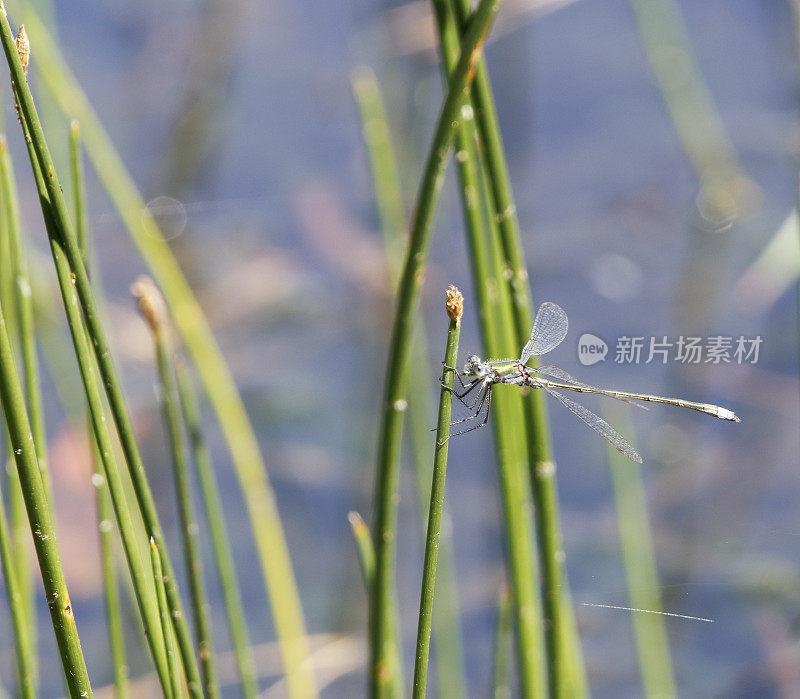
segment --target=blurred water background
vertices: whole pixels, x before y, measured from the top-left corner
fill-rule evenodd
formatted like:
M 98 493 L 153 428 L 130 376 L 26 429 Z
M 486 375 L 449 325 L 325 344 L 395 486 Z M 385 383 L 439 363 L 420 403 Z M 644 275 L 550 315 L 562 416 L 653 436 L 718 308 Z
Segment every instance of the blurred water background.
M 695 58 L 742 174 L 735 218 L 711 216 L 651 71 L 631 6 L 622 0 L 508 0 L 487 53 L 511 167 L 535 301 L 554 300 L 570 314 L 570 335 L 551 361 L 591 384 L 718 403 L 738 412 L 738 426 L 665 406 L 632 414 L 629 436 L 639 447 L 665 610 L 714 619 L 713 624 L 672 619 L 667 624 L 680 696 L 800 696 L 798 513 L 800 507 L 796 283 L 797 243 L 790 223 L 787 247 L 754 271 L 751 266 L 797 205 L 798 33 L 792 2 L 780 0 L 679 1 Z M 346 636 L 323 696 L 352 697 L 364 693 L 366 602 L 346 514 L 355 508 L 370 520 L 377 427 L 391 309 L 374 201 L 349 77 L 356 65 L 372 66 L 385 93 L 409 209 L 442 95 L 428 3 L 218 0 L 113 4 L 77 0 L 56 8 L 57 27 L 65 54 L 162 224 L 207 312 L 254 421 L 280 508 L 310 632 Z M 604 442 L 556 403 L 551 409 L 567 564 L 593 695 L 631 698 L 641 693 L 629 613 L 580 605 L 584 603 L 628 604 Z M 502 538 L 490 431 L 479 431 L 452 442 L 447 488 L 471 696 L 489 692 L 497 593 L 504 586 Z M 159 420 L 149 340 L 127 290 L 144 267 L 98 183 L 90 173 L 89 204 L 116 347 L 148 467 L 173 544 L 177 548 L 171 474 Z M 47 413 L 64 561 L 83 642 L 97 687 L 109 681 L 88 471 L 80 445 L 54 401 Z M 480 350 L 453 172 L 437 221 L 422 307 L 437 366 L 444 340 L 443 289 L 455 282 L 467 295 L 461 354 Z M 616 363 L 618 337 L 762 336 L 758 363 Z M 274 636 L 241 498 L 220 436 L 208 414 L 209 433 L 232 531 L 253 641 L 267 645 Z M 413 480 L 407 469 L 402 476 L 398 578 L 407 670 L 413 657 L 422 556 Z M 49 273 L 43 232 L 16 125 L 4 98 L 26 221 Z M 605 361 L 586 367 L 578 361 L 578 337 L 592 332 L 610 345 Z M 44 106 L 49 138 L 66 152 L 66 122 Z M 56 656 L 44 611 L 40 619 L 44 658 Z M 3 642 L 0 676 L 12 677 L 11 648 Z M 61 692 L 57 673 L 48 673 L 44 695 Z M 217 611 L 218 647 L 228 649 L 223 619 Z M 133 676 L 148 664 L 134 644 Z

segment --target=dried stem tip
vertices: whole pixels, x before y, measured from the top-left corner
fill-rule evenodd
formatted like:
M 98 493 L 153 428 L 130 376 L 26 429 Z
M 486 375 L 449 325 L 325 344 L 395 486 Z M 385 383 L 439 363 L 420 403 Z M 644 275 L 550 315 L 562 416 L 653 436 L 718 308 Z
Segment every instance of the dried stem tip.
M 367 529 L 367 526 L 362 517 L 359 513 L 355 511 L 348 512 L 348 519 L 352 529 L 354 533 L 358 533 Z
M 132 284 L 130 289 L 137 301 L 140 311 L 154 333 L 159 332 L 166 327 L 167 309 L 163 296 L 154 281 L 146 276 L 141 276 Z
M 458 323 L 463 313 L 463 296 L 456 286 L 450 285 L 446 290 L 445 296 L 446 298 L 446 310 L 449 317 Z
M 21 24 L 16 38 L 15 43 L 24 73 L 27 74 L 30 55 L 30 44 L 27 33 L 23 24 Z

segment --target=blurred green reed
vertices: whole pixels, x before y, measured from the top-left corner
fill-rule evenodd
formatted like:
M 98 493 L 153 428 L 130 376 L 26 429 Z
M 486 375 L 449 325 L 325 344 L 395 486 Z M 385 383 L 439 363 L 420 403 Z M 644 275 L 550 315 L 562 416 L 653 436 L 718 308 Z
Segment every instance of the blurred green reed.
M 115 691 L 117 699 L 126 699 L 130 696 L 129 685 L 130 670 L 127 659 L 124 630 L 121 614 L 114 556 L 114 527 L 111 519 L 114 515 L 113 508 L 106 481 L 102 474 L 101 459 L 96 443 L 91 435 L 89 436 L 92 447 L 95 469 L 92 481 L 95 489 L 97 516 L 101 555 L 101 567 L 110 653 L 114 677 Z
M 497 602 L 497 618 L 494 643 L 494 663 L 492 681 L 491 699 L 510 699 L 511 695 L 510 678 L 510 666 L 512 627 L 512 605 L 511 594 L 507 589 L 503 589 L 498 595 Z
M 46 466 L 46 439 L 36 356 L 31 294 L 25 254 L 20 237 L 17 191 L 7 142 L 4 135 L 0 135 L 0 179 L 3 213 L 1 229 L 5 259 L 10 260 L 3 273 L 2 302 L 5 308 L 13 308 L 18 322 L 7 323 L 13 344 L 21 350 L 26 400 L 31 419 L 39 466 L 48 500 L 52 504 L 50 482 Z M 26 672 L 18 675 L 18 686 L 36 694 L 38 671 L 36 593 L 29 554 L 30 541 L 27 532 L 27 520 L 18 478 L 14 469 L 10 467 L 6 477 L 7 488 L 10 492 L 13 530 L 6 529 L 8 552 L 15 560 L 6 562 L 10 573 L 13 577 L 14 594 L 9 597 L 14 599 L 14 624 L 21 622 L 27 627 L 24 636 L 15 639 L 17 655 L 26 643 Z M 3 526 L 7 529 L 8 523 L 3 513 Z
M 628 607 L 656 611 L 662 611 L 659 581 L 641 468 L 608 444 L 607 451 L 616 509 L 616 517 L 628 591 Z M 644 695 L 650 699 L 677 696 L 673 673 L 665 619 L 662 615 L 631 612 L 631 616 Z M 604 405 L 603 416 L 628 434 L 634 433 L 628 409 L 615 405 Z
M 753 185 L 741 168 L 723 123 L 715 108 L 712 96 L 696 64 L 688 35 L 679 6 L 674 0 L 630 0 L 646 54 L 679 139 L 699 181 L 700 189 L 698 204 L 702 215 L 716 225 L 723 225 L 746 212 L 753 204 Z
M 202 676 L 202 689 L 205 697 L 215 699 L 220 696 L 219 691 L 213 643 L 209 604 L 206 590 L 199 537 L 199 528 L 192 496 L 192 487 L 187 460 L 183 423 L 175 374 L 170 324 L 163 298 L 151 279 L 145 277 L 135 281 L 132 291 L 138 302 L 140 311 L 150 330 L 155 346 L 157 371 L 160 383 L 162 408 L 171 454 L 184 559 L 189 587 L 198 654 Z
M 211 536 L 213 550 L 226 610 L 228 625 L 240 678 L 242 695 L 246 699 L 255 699 L 258 692 L 258 682 L 248 634 L 245 614 L 242 604 L 240 589 L 232 554 L 232 543 L 225 524 L 222 505 L 209 454 L 202 434 L 199 410 L 188 369 L 183 362 L 179 362 L 175 368 L 176 372 L 182 412 L 200 482 L 203 504 Z
M 3 191 L 3 203 L 5 214 L 5 227 L 10 249 L 10 256 L 18 336 L 21 350 L 22 368 L 24 372 L 26 401 L 30 415 L 39 466 L 48 499 L 52 504 L 52 485 L 49 472 L 44 414 L 40 383 L 39 367 L 36 352 L 36 340 L 30 278 L 26 256 L 21 239 L 21 232 L 18 199 L 14 174 L 7 143 L 5 137 L 0 137 L 0 175 Z
M 17 696 L 32 699 L 36 696 L 36 679 L 34 665 L 36 654 L 30 647 L 29 635 L 31 631 L 16 568 L 16 560 L 12 553 L 10 531 L 2 496 L 0 496 L 0 563 L 12 622 Z
M 30 414 L 31 423 L 37 434 L 37 450 L 43 424 L 40 404 L 31 399 L 32 382 L 36 381 L 35 356 L 33 368 L 28 363 L 31 357 L 28 351 L 32 330 L 31 324 L 26 324 L 24 340 L 17 314 L 24 302 L 21 298 L 23 290 L 18 281 L 24 279 L 25 271 L 19 236 L 15 187 L 8 180 L 14 180 L 5 136 L 0 144 L 0 183 L 2 187 L 2 218 L 0 228 L 0 256 L 10 262 L 0 268 L 0 299 L 6 312 L 6 325 L 16 358 L 22 356 L 21 368 L 24 383 L 28 410 L 37 410 L 36 415 Z M 1 478 L 5 480 L 7 497 L 9 502 L 10 545 L 17 577 L 17 587 L 29 629 L 28 637 L 31 668 L 35 691 L 38 672 L 36 588 L 28 521 L 18 475 L 13 465 L 13 454 L 9 443 L 4 461 L 5 468 Z
M 63 58 L 54 39 L 30 2 L 19 1 L 18 5 L 34 42 L 36 61 L 43 86 L 50 92 L 65 115 L 81 122 L 85 147 L 95 170 L 173 313 L 176 325 L 191 354 L 204 389 L 214 410 L 229 449 L 248 512 L 279 642 L 291 696 L 316 696 L 312 667 L 307 661 L 309 653 L 299 596 L 279 515 L 256 438 L 237 388 L 201 309 L 175 259 L 101 123 Z M 159 544 L 159 550 L 163 555 L 167 549 Z

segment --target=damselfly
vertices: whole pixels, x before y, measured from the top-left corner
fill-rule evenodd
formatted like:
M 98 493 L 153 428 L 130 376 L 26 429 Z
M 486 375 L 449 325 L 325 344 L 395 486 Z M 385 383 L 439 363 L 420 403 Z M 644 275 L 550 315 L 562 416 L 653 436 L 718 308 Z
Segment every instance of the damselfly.
M 457 375 L 463 389 L 462 393 L 454 392 L 457 398 L 473 412 L 469 416 L 450 424 L 456 425 L 483 417 L 482 421 L 473 427 L 450 436 L 456 436 L 487 425 L 493 387 L 498 384 L 508 384 L 543 390 L 555 398 L 624 455 L 641 464 L 642 459 L 635 449 L 603 419 L 561 393 L 561 390 L 602 395 L 643 407 L 633 401 L 657 402 L 687 408 L 708 414 L 723 420 L 739 422 L 739 418 L 731 411 L 719 406 L 666 397 L 602 389 L 580 382 L 565 371 L 554 366 L 527 367 L 530 358 L 546 354 L 562 343 L 568 331 L 568 318 L 563 309 L 555 303 L 547 302 L 540 306 L 535 318 L 530 338 L 518 359 L 506 359 L 485 361 L 474 355 L 469 356 L 463 373 Z M 465 400 L 476 388 L 477 392 L 471 404 Z

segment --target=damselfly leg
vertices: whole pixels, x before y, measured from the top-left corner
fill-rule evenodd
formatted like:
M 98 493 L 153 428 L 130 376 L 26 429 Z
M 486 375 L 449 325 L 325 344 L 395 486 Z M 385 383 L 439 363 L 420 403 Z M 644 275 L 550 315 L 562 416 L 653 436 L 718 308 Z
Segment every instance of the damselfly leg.
M 481 392 L 482 397 L 475 413 L 454 422 L 451 422 L 451 426 L 463 423 L 476 418 L 483 412 L 483 419 L 481 423 L 464 430 L 450 434 L 443 441 L 438 443 L 440 446 L 447 442 L 452 437 L 462 435 L 475 430 L 487 424 L 490 411 L 492 390 L 491 384 L 487 384 L 485 390 Z M 483 409 L 485 403 L 485 412 Z

